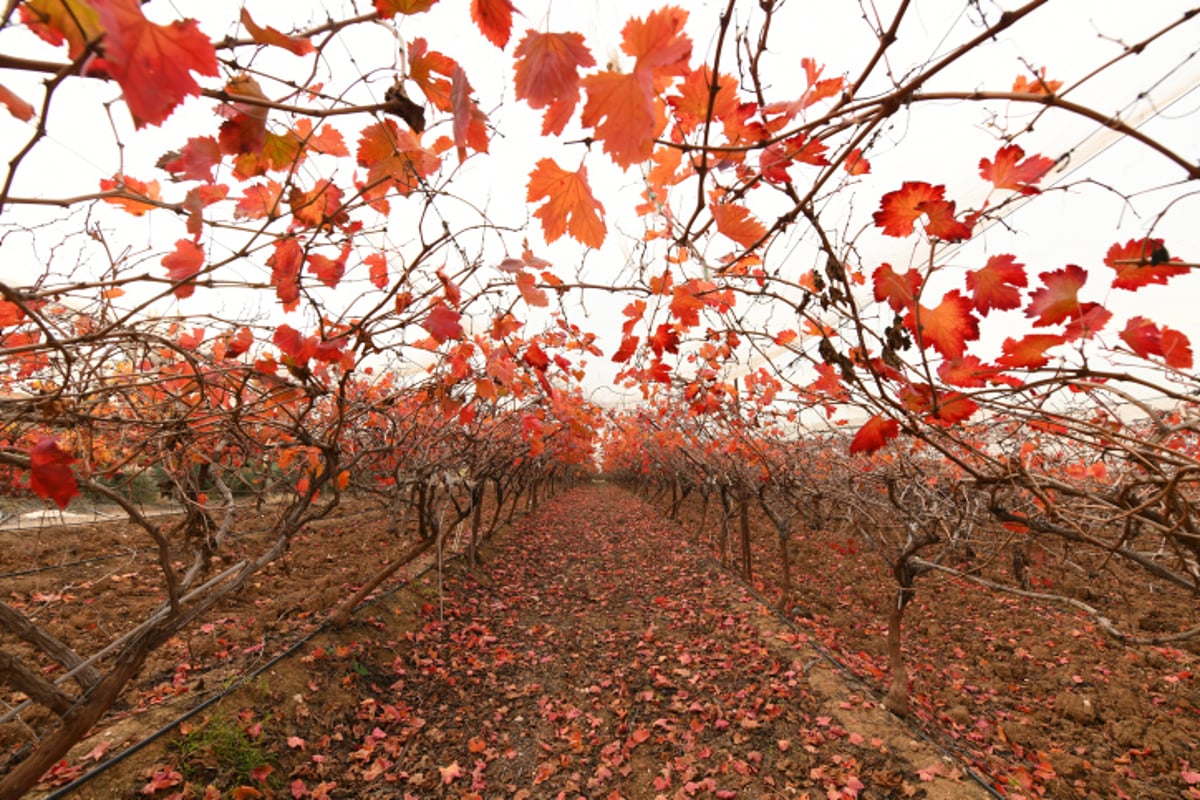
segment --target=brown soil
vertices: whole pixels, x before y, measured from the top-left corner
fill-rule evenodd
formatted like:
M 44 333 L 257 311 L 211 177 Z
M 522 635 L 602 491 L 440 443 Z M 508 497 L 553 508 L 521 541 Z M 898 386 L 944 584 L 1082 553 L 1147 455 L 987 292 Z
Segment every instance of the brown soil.
M 436 570 L 365 608 L 346 629 L 325 631 L 162 739 L 76 791 L 74 797 L 224 797 L 683 798 L 698 797 L 965 798 L 986 796 L 958 764 L 883 711 L 869 694 L 843 681 L 798 633 L 684 540 L 684 531 L 630 496 L 608 486 L 589 486 L 557 497 L 495 542 L 483 567 L 470 574 L 458 563 L 445 573 L 445 591 L 439 594 Z M 163 725 L 316 626 L 323 610 L 375 568 L 389 544 L 382 519 L 367 514 L 327 522 L 235 605 L 159 653 L 121 707 L 46 782 L 61 784 Z M 101 623 L 106 612 L 78 609 L 79 587 L 64 592 L 63 575 L 43 571 L 13 590 L 25 603 L 44 602 Z M 120 534 L 98 530 L 44 532 L 42 542 L 75 540 L 78 558 L 97 546 L 121 546 Z M 136 571 L 133 563 L 96 567 L 93 585 Z M 56 600 L 33 600 L 34 592 L 61 594 Z M 6 752 L 20 743 L 10 732 Z

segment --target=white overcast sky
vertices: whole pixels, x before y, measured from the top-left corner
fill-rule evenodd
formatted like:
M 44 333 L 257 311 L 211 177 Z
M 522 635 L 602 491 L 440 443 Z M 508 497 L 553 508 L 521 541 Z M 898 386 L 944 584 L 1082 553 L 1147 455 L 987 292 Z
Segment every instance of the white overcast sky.
M 621 26 L 628 17 L 644 15 L 654 5 L 630 0 L 514 0 L 519 11 L 509 48 L 502 54 L 473 31 L 467 0 L 443 0 L 432 12 L 401 22 L 400 37 L 420 37 L 460 61 L 498 127 L 490 157 L 470 159 L 456 190 L 489 209 L 499 223 L 524 225 L 525 176 L 535 160 L 548 156 L 571 168 L 584 157 L 581 145 L 546 142 L 536 135 L 540 115 L 511 100 L 511 53 L 526 28 L 581 31 L 601 65 L 617 53 Z M 49 136 L 23 165 L 14 195 L 63 197 L 92 191 L 124 161 L 127 175 L 166 180 L 152 165 L 191 135 L 215 132 L 211 101 L 191 100 L 160 129 L 134 133 L 123 107 L 113 108 L 112 124 L 126 148 L 119 150 L 103 104 L 120 95 L 116 85 L 76 79 L 61 90 L 52 109 Z M 927 89 L 1007 89 L 1024 61 L 1069 84 L 1188 7 L 1191 3 L 1163 0 L 1144 3 L 1058 0 L 929 85 Z M 1128 205 L 1098 186 L 1081 186 L 1068 195 L 1044 197 L 1008 219 L 1015 233 L 993 228 L 955 252 L 951 262 L 974 267 L 990 252 L 1018 251 L 1032 275 L 1074 262 L 1096 267 L 1110 243 L 1142 235 L 1172 189 L 1141 196 Z M 992 155 L 999 144 L 981 108 L 964 102 L 900 114 L 882 146 L 870 154 L 874 174 L 861 197 L 850 197 L 860 215 L 874 209 L 880 195 L 913 178 L 946 185 L 961 207 L 975 204 L 987 190 L 975 173 L 979 157 Z M 1195 20 L 1153 48 L 1072 95 L 1074 101 L 1134 118 L 1154 111 L 1138 94 L 1175 102 L 1144 128 L 1193 159 L 1200 155 L 1199 26 Z M 875 45 L 858 3 L 844 0 L 815 3 L 793 0 L 780 4 L 765 74 L 782 93 L 797 87 L 802 56 L 827 64 L 826 74 L 855 74 Z M 1068 181 L 1085 172 L 1115 185 L 1160 186 L 1182 177 L 1178 168 L 1131 142 L 1117 143 L 1099 126 L 1051 113 L 1021 144 L 1051 157 L 1077 147 Z M 888 61 L 898 73 L 937 57 L 976 33 L 977 4 L 994 18 L 997 3 L 955 0 L 916 0 Z M 620 275 L 629 245 L 622 232 L 639 237 L 643 224 L 632 212 L 640 175 L 606 166 L 598 153 L 587 158 L 590 177 L 607 208 L 610 237 L 604 248 L 585 257 L 582 277 L 600 283 Z M 386 26 L 365 25 L 325 53 L 337 77 L 363 72 L 362 94 L 378 98 L 390 84 L 399 44 Z M 1200 346 L 1200 325 L 1194 312 L 1196 279 L 1133 294 L 1118 292 L 1089 297 L 1117 307 L 1133 303 L 1149 306 L 1155 319 L 1183 330 Z M 214 41 L 232 32 L 240 3 L 151 0 L 145 11 L 160 22 L 179 14 L 196 17 Z M 136 220 L 102 208 L 97 217 L 121 229 L 125 245 L 137 251 L 146 246 L 164 249 L 182 235 L 182 223 L 163 214 Z M 1156 229 L 1175 255 L 1200 261 L 1200 200 L 1186 195 Z M 356 12 L 352 4 L 246 1 L 257 22 L 285 28 L 292 19 L 299 25 Z M 725 2 L 677 2 L 689 12 L 695 63 L 711 55 L 717 18 Z M 0 243 L 0 278 L 25 283 L 38 272 L 46 251 L 32 252 L 23 238 Z M 608 353 L 616 349 L 620 309 L 628 300 L 591 295 L 585 305 Z M 863 249 L 867 272 L 883 260 L 902 267 L 912 258 L 911 243 L 876 236 Z M 0 35 L 0 50 L 36 58 L 59 59 L 63 54 L 14 30 Z M 544 247 L 531 232 L 535 248 L 569 278 L 582 257 L 569 240 Z M 1 159 L 6 162 L 29 137 L 30 125 L 0 114 Z M 301 78 L 310 62 L 276 50 L 261 57 L 267 69 Z M 0 81 L 38 106 L 40 77 L 7 72 Z M 3 224 L 47 215 L 45 210 L 6 209 Z M 366 119 L 339 124 L 351 147 Z M 897 3 L 875 0 L 871 5 L 885 18 Z M 611 372 L 602 367 L 588 383 L 601 387 Z M 200 291 L 186 303 L 206 302 Z M 735 69 L 727 54 L 723 70 Z

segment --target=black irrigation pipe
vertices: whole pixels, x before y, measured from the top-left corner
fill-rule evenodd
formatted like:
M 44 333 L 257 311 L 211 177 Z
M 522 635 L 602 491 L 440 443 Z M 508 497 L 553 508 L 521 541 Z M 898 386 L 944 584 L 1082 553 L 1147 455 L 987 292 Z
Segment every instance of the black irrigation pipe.
M 135 559 L 138 555 L 151 552 L 147 550 L 136 550 L 129 552 L 101 556 L 75 561 L 0 574 L 0 580 L 8 578 L 21 577 L 40 573 L 96 563 L 123 558 Z
M 285 649 L 251 671 L 241 676 L 220 692 L 206 699 L 141 740 L 67 784 L 45 796 L 42 800 L 58 800 L 67 796 L 118 764 L 169 733 L 180 725 L 214 704 L 224 699 L 241 687 L 295 652 L 329 627 L 328 617 L 315 628 Z M 371 606 L 405 588 L 439 567 L 435 561 L 415 575 L 360 605 L 359 609 Z M 450 558 L 443 560 L 442 564 L 460 558 L 461 554 L 452 554 Z
M 822 659 L 826 661 L 846 679 L 870 695 L 878 702 L 880 693 L 846 665 L 839 661 L 831 652 L 818 642 L 766 597 L 740 575 L 723 565 L 709 554 L 705 553 L 704 558 L 713 567 L 730 577 L 771 611 L 784 624 L 794 632 L 805 636 L 806 644 L 814 649 Z M 964 770 L 966 774 L 992 796 L 1000 800 L 1005 800 L 1005 796 L 997 791 L 983 776 L 966 763 L 965 759 L 953 752 L 923 729 L 893 714 L 892 716 L 921 739 L 938 750 L 945 757 L 957 762 Z

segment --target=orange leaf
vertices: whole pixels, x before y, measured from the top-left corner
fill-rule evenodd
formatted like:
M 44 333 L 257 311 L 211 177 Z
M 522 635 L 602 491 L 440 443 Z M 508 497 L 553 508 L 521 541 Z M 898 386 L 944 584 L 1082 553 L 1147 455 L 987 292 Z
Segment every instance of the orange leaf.
M 221 161 L 221 150 L 216 139 L 210 136 L 191 137 L 180 151 L 166 154 L 158 161 L 158 166 L 180 179 L 211 182 L 213 178 L 212 169 Z
M 581 166 L 578 172 L 572 173 L 561 169 L 552 159 L 546 158 L 539 161 L 530 175 L 527 193 L 527 201 L 533 203 L 545 200 L 545 204 L 535 210 L 534 215 L 542 220 L 546 241 L 553 242 L 566 233 L 584 245 L 598 249 L 605 239 L 606 227 L 602 217 L 605 208 L 593 197 L 587 181 L 586 167 Z
M 136 127 L 161 124 L 186 96 L 199 95 L 200 89 L 190 72 L 216 77 L 219 73 L 217 60 L 211 41 L 201 32 L 195 20 L 175 21 L 165 26 L 151 22 L 145 17 L 137 0 L 89 0 L 104 30 L 104 59 L 106 71 L 120 84 Z
M 517 98 L 525 100 L 533 109 L 547 108 L 543 121 L 542 135 L 552 135 L 561 133 L 579 101 L 579 68 L 595 66 L 595 60 L 586 46 L 582 35 L 573 32 L 543 34 L 530 29 L 516 48 L 515 87 Z
M 622 50 L 636 59 L 635 72 L 648 72 L 655 77 L 662 73 L 685 74 L 693 44 L 684 31 L 689 12 L 674 6 L 667 6 L 650 12 L 645 18 L 630 19 L 622 30 L 623 39 Z
M 287 237 L 274 241 L 274 252 L 266 263 L 272 270 L 271 282 L 276 288 L 277 296 L 287 311 L 293 310 L 298 304 L 300 293 L 299 279 L 304 254 L 302 248 L 295 238 Z
M 439 0 L 375 0 L 374 5 L 379 16 L 386 19 L 393 17 L 397 14 L 411 15 L 428 11 Z
M 144 197 L 148 200 L 161 200 L 158 181 L 144 182 L 130 177 L 118 174 L 112 179 L 101 179 L 99 183 L 102 190 L 107 191 L 121 190 L 127 195 Z M 105 197 L 105 201 L 121 207 L 128 213 L 134 216 L 140 216 L 157 207 L 156 204 L 126 197 Z
M 306 118 L 298 120 L 293 131 L 296 138 L 303 143 L 306 149 L 313 152 L 335 156 L 344 157 L 350 155 L 340 131 L 329 125 L 323 125 L 319 134 L 313 134 L 313 122 Z
M 320 281 L 331 288 L 335 288 L 341 280 L 345 270 L 345 262 L 349 252 L 349 245 L 345 245 L 339 257 L 335 259 L 316 253 L 308 255 L 307 260 L 310 272 L 317 276 Z
M 994 163 L 984 157 L 979 163 L 981 177 L 992 182 L 997 189 L 1011 189 L 1027 196 L 1041 192 L 1035 185 L 1055 164 L 1054 160 L 1040 155 L 1031 156 L 1022 161 L 1025 152 L 1019 145 L 1011 144 L 1000 147 L 996 154 Z
M 546 292 L 536 287 L 536 277 L 533 273 L 522 271 L 516 275 L 516 285 L 526 303 L 531 306 L 542 307 L 547 306 L 549 301 Z
M 955 217 L 955 202 L 938 199 L 920 202 L 916 208 L 928 217 L 924 227 L 928 236 L 951 242 L 969 238 L 971 234 L 971 226 Z
M 973 295 L 975 307 L 985 317 L 991 309 L 1002 310 L 1018 308 L 1022 304 L 1019 288 L 1027 286 L 1027 280 L 1023 265 L 1016 262 L 1015 256 L 1007 255 L 990 256 L 983 269 L 967 271 L 966 285 Z
M 1002 355 L 997 361 L 998 365 L 1008 368 L 1038 368 L 1045 365 L 1049 362 L 1049 357 L 1045 355 L 1046 350 L 1065 342 L 1065 338 L 1059 335 L 1049 334 L 1030 334 L 1019 340 L 1007 338 L 1002 345 Z
M 29 29 L 51 45 L 56 46 L 66 42 L 68 46 L 68 58 L 73 60 L 83 53 L 88 43 L 98 38 L 103 32 L 97 12 L 86 0 L 28 0 L 20 4 L 21 20 Z
M 1062 81 L 1052 80 L 1046 80 L 1046 68 L 1043 67 L 1034 77 L 1032 81 L 1023 76 L 1018 76 L 1012 86 L 1012 93 L 1026 93 L 1046 95 L 1055 93 L 1062 85 Z
M 761 222 L 754 218 L 746 208 L 737 204 L 714 203 L 710 207 L 718 232 L 738 243 L 744 248 L 749 248 L 762 240 L 767 235 L 767 229 Z
M 0 103 L 6 107 L 11 115 L 23 121 L 28 121 L 33 118 L 35 111 L 32 105 L 19 97 L 6 87 L 0 84 Z
M 471 9 L 471 17 L 485 37 L 499 48 L 503 49 L 507 44 L 511 34 L 512 18 L 514 8 L 510 0 L 472 0 Z
M 260 219 L 278 215 L 278 209 L 282 194 L 283 187 L 273 180 L 269 180 L 264 184 L 256 184 L 246 188 L 243 197 L 235 204 L 234 217 L 241 219 Z
M 944 186 L 935 187 L 927 183 L 918 181 L 910 181 L 902 184 L 901 189 L 885 194 L 881 199 L 880 209 L 874 213 L 873 218 L 876 226 L 881 227 L 886 235 L 898 237 L 908 236 L 912 233 L 914 223 L 923 213 L 920 205 L 929 201 L 943 200 Z
M 53 500 L 61 509 L 65 509 L 71 498 L 79 493 L 78 485 L 70 467 L 76 460 L 72 455 L 60 449 L 54 437 L 45 436 L 40 439 L 30 452 L 30 489 L 40 498 Z
M 897 436 L 899 432 L 899 423 L 895 420 L 879 415 L 874 415 L 859 430 L 851 442 L 850 454 L 863 453 L 868 454 L 879 450 L 889 441 Z
M 893 311 L 899 312 L 913 307 L 923 282 L 921 274 L 916 270 L 908 270 L 902 273 L 896 273 L 889 263 L 884 263 L 873 272 L 874 298 L 881 302 L 886 300 Z
M 923 346 L 933 346 L 945 357 L 953 360 L 961 357 L 964 353 L 967 341 L 978 339 L 979 335 L 978 321 L 972 312 L 972 302 L 954 290 L 945 295 L 941 303 L 932 309 L 919 305 L 919 317 L 911 310 L 904 321 L 914 333 L 919 333 Z
M 594 137 L 602 142 L 604 152 L 609 154 L 615 163 L 624 168 L 644 161 L 652 154 L 655 136 L 665 126 L 665 117 L 655 105 L 652 93 L 652 85 L 636 73 L 623 73 L 610 70 L 588 75 L 582 81 L 588 95 L 581 118 L 583 126 L 594 128 Z
M 190 296 L 194 293 L 195 285 L 188 281 L 197 274 L 204 262 L 204 251 L 199 245 L 188 239 L 181 239 L 176 242 L 176 250 L 165 256 L 161 262 L 167 269 L 168 275 L 172 281 L 181 282 L 173 291 L 177 298 L 185 298 Z
M 288 50 L 298 56 L 304 56 L 314 51 L 314 47 L 308 38 L 289 36 L 270 26 L 263 28 L 256 24 L 247 9 L 243 8 L 241 12 L 241 21 L 256 43 L 277 46 Z
M 1188 273 L 1190 268 L 1183 266 L 1173 266 L 1162 239 L 1131 239 L 1123 245 L 1114 244 L 1109 248 L 1103 262 L 1118 273 L 1112 283 L 1112 287 L 1133 291 L 1150 284 L 1166 284 L 1169 278 Z
M 394 189 L 404 196 L 419 188 L 421 180 L 438 170 L 441 163 L 438 157 L 422 147 L 419 138 L 410 131 L 401 131 L 392 119 L 385 120 L 365 127 L 358 142 L 357 163 L 368 170 L 367 183 L 362 195 L 377 208 L 390 189 Z
M 1087 280 L 1087 272 L 1077 265 L 1069 265 L 1063 269 L 1038 274 L 1045 287 L 1031 293 L 1030 300 L 1025 312 L 1027 317 L 1036 318 L 1033 325 L 1040 328 L 1080 316 L 1082 311 L 1077 295 L 1079 290 Z
M 369 269 L 369 278 L 372 284 L 377 288 L 381 290 L 386 290 L 390 284 L 386 258 L 380 253 L 371 253 L 364 258 L 364 263 L 368 265 Z
M 417 36 L 408 46 L 409 78 L 416 83 L 430 103 L 440 111 L 450 112 L 452 108 L 451 99 L 451 84 L 449 80 L 457 66 L 457 61 L 437 51 L 428 51 L 426 39 Z
M 683 81 L 675 87 L 679 94 L 669 96 L 665 99 L 672 109 L 680 130 L 686 134 L 694 132 L 709 119 L 720 121 L 734 116 L 738 112 L 737 79 L 727 74 L 718 74 L 716 95 L 710 97 L 712 85 L 712 72 L 706 64 L 688 72 Z M 709 113 L 711 102 L 711 117 Z
M 1163 357 L 1168 365 L 1177 369 L 1190 369 L 1194 361 L 1189 339 L 1180 332 L 1165 326 L 1160 327 L 1144 317 L 1136 316 L 1129 320 L 1124 330 L 1119 334 L 1121 339 L 1126 342 L 1135 353 L 1143 358 L 1154 356 Z
M 843 162 L 843 167 L 850 175 L 855 176 L 867 174 L 870 172 L 870 161 L 863 157 L 861 148 L 855 148 L 848 154 Z
M 628 334 L 622 337 L 620 348 L 614 353 L 611 360 L 616 363 L 623 363 L 629 360 L 636 351 L 639 343 L 639 337 Z

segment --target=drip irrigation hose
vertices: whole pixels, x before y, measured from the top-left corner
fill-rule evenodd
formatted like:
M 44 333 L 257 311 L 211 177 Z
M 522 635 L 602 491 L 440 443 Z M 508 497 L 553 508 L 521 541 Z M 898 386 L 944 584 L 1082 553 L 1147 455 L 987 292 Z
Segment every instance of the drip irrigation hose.
M 709 555 L 704 553 L 704 559 L 713 567 L 730 577 L 772 612 L 776 618 L 794 632 L 805 636 L 807 645 L 813 648 L 822 659 L 830 664 L 845 680 L 859 687 L 878 701 L 880 693 L 868 684 L 847 666 L 841 662 L 826 648 L 818 642 L 740 575 L 734 572 Z M 966 761 L 928 733 L 924 729 L 892 715 L 919 738 L 936 749 L 945 757 L 956 761 L 966 774 L 992 796 L 1000 800 L 1005 800 L 1005 796 L 997 791 L 983 776 L 966 763 Z
M 118 764 L 169 733 L 178 726 L 229 695 L 295 652 L 329 627 L 328 617 L 316 627 L 279 653 L 249 672 L 241 676 L 220 692 L 206 699 L 129 747 L 67 784 L 46 795 L 42 800 L 59 800 L 67 796 Z M 371 606 L 405 588 L 437 568 L 434 562 L 413 576 L 360 605 L 355 611 Z M 461 558 L 461 554 L 452 554 L 448 560 Z
M 150 551 L 140 550 L 134 550 L 130 552 L 106 555 L 54 565 L 50 565 L 0 574 L 0 580 L 31 575 L 40 573 L 96 563 L 123 558 L 133 558 Z

